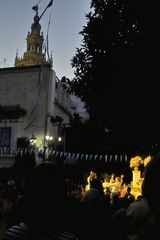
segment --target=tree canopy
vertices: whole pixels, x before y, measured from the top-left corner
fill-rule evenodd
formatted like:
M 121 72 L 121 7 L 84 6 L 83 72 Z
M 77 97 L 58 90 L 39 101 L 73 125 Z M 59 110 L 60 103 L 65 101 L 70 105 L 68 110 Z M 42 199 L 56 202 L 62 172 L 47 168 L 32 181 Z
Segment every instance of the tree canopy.
M 72 91 L 85 102 L 91 118 L 91 121 L 105 128 L 109 129 L 111 145 L 118 149 L 137 149 L 144 151 L 155 144 L 160 143 L 160 115 L 159 92 L 160 60 L 160 32 L 158 25 L 160 18 L 160 8 L 157 0 L 150 1 L 148 0 L 91 0 L 91 10 L 86 16 L 86 24 L 80 33 L 83 37 L 83 43 L 80 48 L 77 48 L 75 55 L 72 60 L 72 66 L 75 70 L 75 76 L 72 82 Z

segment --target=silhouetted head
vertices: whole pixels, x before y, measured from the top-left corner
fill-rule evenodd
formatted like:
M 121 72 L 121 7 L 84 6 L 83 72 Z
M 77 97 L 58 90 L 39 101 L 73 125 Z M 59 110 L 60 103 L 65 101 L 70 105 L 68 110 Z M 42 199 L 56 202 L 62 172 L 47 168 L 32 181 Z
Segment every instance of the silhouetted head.
M 148 201 L 152 210 L 159 219 L 160 217 L 160 190 L 159 186 L 160 182 L 160 153 L 157 154 L 157 155 L 152 158 L 145 168 L 144 180 L 142 186 L 142 193 L 143 195 Z
M 129 185 L 127 188 L 127 193 L 130 193 L 131 191 L 131 187 Z
M 98 179 L 92 179 L 90 183 L 90 188 L 95 188 L 100 194 L 104 194 L 102 182 Z
M 58 228 L 63 227 L 65 216 L 65 195 L 64 178 L 63 173 L 61 168 L 51 163 L 47 162 L 41 164 L 35 168 L 31 177 L 30 183 L 29 183 L 25 197 L 25 221 L 26 225 L 35 231 L 50 232 L 55 230 Z

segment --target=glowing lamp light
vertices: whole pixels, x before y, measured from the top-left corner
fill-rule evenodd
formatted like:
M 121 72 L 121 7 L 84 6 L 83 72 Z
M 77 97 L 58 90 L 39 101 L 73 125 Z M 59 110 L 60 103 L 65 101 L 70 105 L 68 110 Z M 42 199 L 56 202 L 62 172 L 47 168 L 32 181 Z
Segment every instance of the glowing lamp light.
M 62 141 L 62 138 L 60 137 L 58 137 L 58 142 Z
M 47 139 L 45 140 L 49 140 L 50 137 L 48 135 L 45 137 Z
M 29 141 L 31 145 L 35 145 L 37 141 L 37 139 L 33 134 L 32 136 L 29 140 Z
M 53 136 L 48 136 L 48 135 L 44 138 L 48 141 L 52 141 L 53 140 Z

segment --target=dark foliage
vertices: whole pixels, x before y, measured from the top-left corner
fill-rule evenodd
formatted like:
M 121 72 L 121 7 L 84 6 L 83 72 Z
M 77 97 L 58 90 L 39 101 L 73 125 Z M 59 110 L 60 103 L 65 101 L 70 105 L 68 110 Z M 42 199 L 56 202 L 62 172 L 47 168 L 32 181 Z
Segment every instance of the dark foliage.
M 147 0 L 137 1 L 139 0 L 91 0 L 91 12 L 86 15 L 87 24 L 83 29 L 81 33 L 83 37 L 83 44 L 80 49 L 77 49 L 75 55 L 72 60 L 72 65 L 75 69 L 75 77 L 72 82 L 72 91 L 84 101 L 87 107 L 91 117 L 91 121 L 103 127 L 107 127 L 110 131 L 110 145 L 117 149 L 124 149 L 130 151 L 137 151 L 142 152 L 151 151 L 151 146 L 160 143 L 160 120 L 159 89 L 160 63 L 160 32 L 158 25 L 160 18 L 160 4 L 155 0 L 151 1 Z
M 66 150 L 69 151 L 77 153 L 87 153 L 85 154 L 93 153 L 97 153 L 101 154 L 106 152 L 107 149 L 108 151 L 109 146 L 107 146 L 107 136 L 103 130 L 99 127 L 95 127 L 95 125 L 89 122 L 90 121 L 83 123 L 79 120 L 76 119 L 71 121 L 71 126 L 70 128 L 66 128 Z

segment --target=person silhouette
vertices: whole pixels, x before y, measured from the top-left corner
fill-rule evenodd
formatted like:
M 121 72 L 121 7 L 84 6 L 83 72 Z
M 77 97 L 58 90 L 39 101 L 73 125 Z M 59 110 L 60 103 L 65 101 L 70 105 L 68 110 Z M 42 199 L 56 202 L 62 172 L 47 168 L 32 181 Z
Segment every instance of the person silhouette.
M 33 239 L 40 240 L 55 239 L 65 239 L 63 240 L 72 239 L 80 239 L 75 235 L 66 231 L 66 220 L 65 189 L 64 175 L 62 167 L 58 166 L 55 164 L 46 161 L 34 168 L 30 181 L 26 189 L 24 200 L 24 221 L 18 225 L 13 226 L 6 231 L 4 238 L 4 240 Z
M 158 183 L 160 182 L 160 154 L 156 154 L 158 155 L 153 156 L 149 163 L 145 167 L 144 175 L 144 179 L 142 185 L 142 194 L 141 199 L 137 201 L 132 201 L 127 208 L 123 208 L 116 212 L 112 217 L 112 226 L 116 227 L 116 232 L 114 232 L 114 237 L 112 233 L 112 239 L 116 239 L 139 240 L 160 240 L 160 204 L 159 206 L 160 199 L 160 191 L 158 187 Z M 113 229 L 111 228 L 111 233 Z

